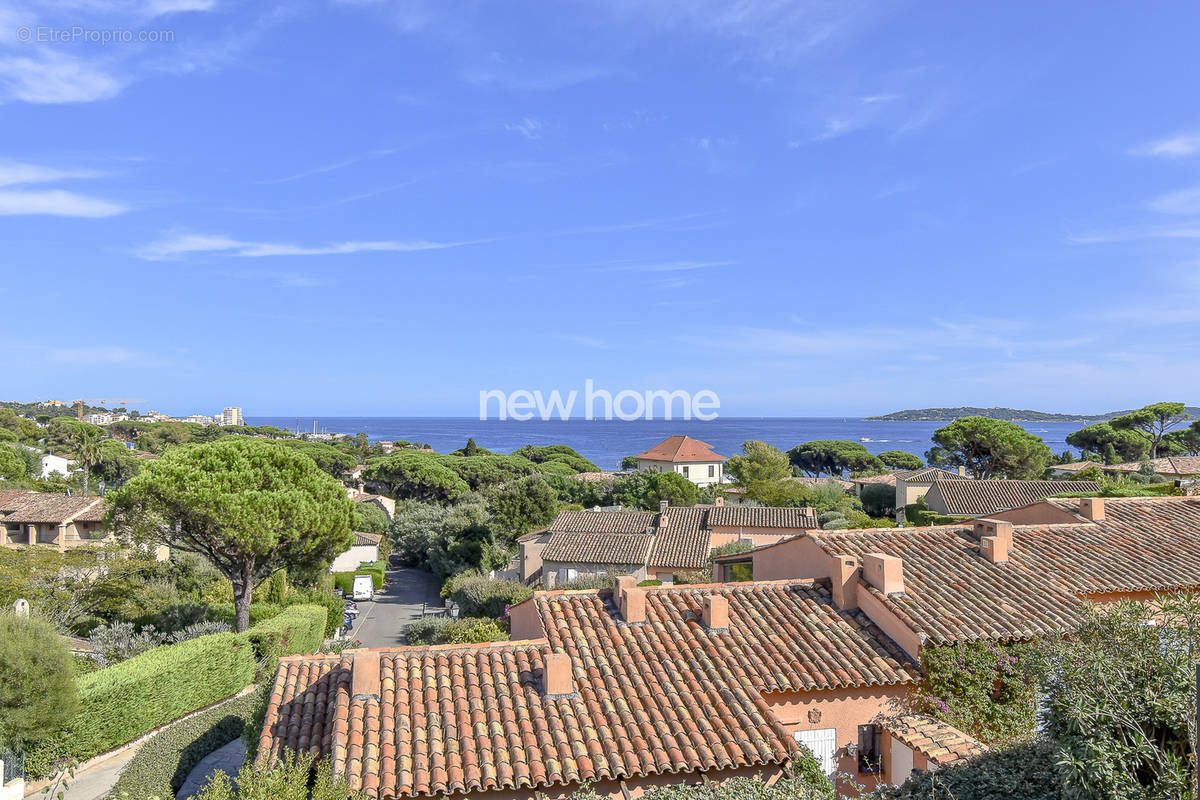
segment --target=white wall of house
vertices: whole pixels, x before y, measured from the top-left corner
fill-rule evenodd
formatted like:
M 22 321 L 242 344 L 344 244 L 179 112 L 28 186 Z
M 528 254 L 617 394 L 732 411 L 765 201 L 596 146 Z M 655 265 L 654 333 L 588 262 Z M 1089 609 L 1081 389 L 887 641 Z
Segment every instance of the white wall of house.
M 648 470 L 665 472 L 672 471 L 679 473 L 697 485 L 701 487 L 723 482 L 723 462 L 717 461 L 678 463 L 645 459 L 639 459 L 636 467 L 640 470 Z
M 346 572 L 356 570 L 362 562 L 376 562 L 379 558 L 379 550 L 377 545 L 364 546 L 356 545 L 338 556 L 332 563 L 330 568 L 330 572 Z
M 48 478 L 51 474 L 56 473 L 65 478 L 69 477 L 70 473 L 70 461 L 63 457 L 51 454 L 42 455 L 40 477 L 43 479 Z

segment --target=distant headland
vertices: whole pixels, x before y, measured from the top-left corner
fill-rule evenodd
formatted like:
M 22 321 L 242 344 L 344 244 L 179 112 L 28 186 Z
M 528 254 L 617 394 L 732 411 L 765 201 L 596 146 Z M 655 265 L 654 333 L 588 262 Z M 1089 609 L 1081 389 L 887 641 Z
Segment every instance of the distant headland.
M 954 408 L 930 408 L 902 410 L 879 416 L 865 417 L 866 421 L 949 421 L 968 416 L 978 416 L 1017 422 L 1103 422 L 1128 413 L 1129 410 L 1109 412 L 1095 415 L 1058 413 L 1000 407 L 987 408 L 973 407 L 956 407 Z M 1187 407 L 1187 413 L 1193 417 L 1200 417 L 1200 407 Z

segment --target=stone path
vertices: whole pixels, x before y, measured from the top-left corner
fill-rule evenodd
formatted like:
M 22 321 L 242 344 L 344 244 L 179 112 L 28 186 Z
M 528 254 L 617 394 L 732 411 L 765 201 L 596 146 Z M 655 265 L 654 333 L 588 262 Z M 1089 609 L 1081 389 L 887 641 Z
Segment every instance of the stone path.
M 244 739 L 239 738 L 203 758 L 189 774 L 177 796 L 177 800 L 187 800 L 199 793 L 217 771 L 223 771 L 232 777 L 236 775 L 245 760 L 246 750 Z

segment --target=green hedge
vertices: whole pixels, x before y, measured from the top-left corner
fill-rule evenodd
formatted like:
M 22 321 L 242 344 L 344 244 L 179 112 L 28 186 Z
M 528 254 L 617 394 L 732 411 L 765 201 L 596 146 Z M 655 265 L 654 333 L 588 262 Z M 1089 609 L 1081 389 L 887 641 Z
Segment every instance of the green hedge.
M 208 605 L 207 618 L 213 621 L 223 622 L 231 627 L 235 627 L 235 604 L 231 603 L 216 603 Z M 253 626 L 279 615 L 283 609 L 281 605 L 265 603 L 252 603 L 250 607 L 250 625 Z
M 532 589 L 518 581 L 493 579 L 484 574 L 476 572 L 466 572 L 453 576 L 447 580 L 442 590 L 442 596 L 458 604 L 462 617 L 482 617 L 499 618 L 505 615 L 509 607 L 519 604 L 533 595 Z
M 229 697 L 249 685 L 255 674 L 254 648 L 248 638 L 230 632 L 202 637 L 177 644 L 158 647 L 125 661 L 79 678 L 80 711 L 65 724 L 63 731 L 47 743 L 28 754 L 27 767 L 33 777 L 48 777 L 59 760 L 83 760 L 123 745 L 156 728 L 189 713 Z
M 112 796 L 119 797 L 124 793 L 131 798 L 173 798 L 192 770 L 203 758 L 242 736 L 261 704 L 267 689 L 261 689 L 229 701 L 189 719 L 172 725 L 145 743 L 124 769 L 112 791 Z
M 256 657 L 265 664 L 260 672 L 265 681 L 273 676 L 281 656 L 314 653 L 319 650 L 324 639 L 327 616 L 324 606 L 306 604 L 290 606 L 278 615 L 251 627 L 244 635 L 253 645 Z
M 432 616 L 423 618 L 407 625 L 404 631 L 405 643 L 412 646 L 423 645 L 477 643 L 508 640 L 509 636 L 504 627 L 494 619 L 488 618 L 471 617 L 455 619 L 447 616 Z

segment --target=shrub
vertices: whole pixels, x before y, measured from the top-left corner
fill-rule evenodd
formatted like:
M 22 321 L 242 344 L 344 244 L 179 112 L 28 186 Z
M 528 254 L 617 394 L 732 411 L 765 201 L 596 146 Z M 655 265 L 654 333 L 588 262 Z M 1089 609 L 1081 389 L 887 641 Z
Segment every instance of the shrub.
M 711 558 L 747 552 L 755 548 L 752 540 L 737 540 L 711 549 Z
M 267 691 L 259 690 L 231 700 L 191 718 L 172 725 L 146 742 L 124 769 L 112 791 L 116 797 L 126 792 L 131 798 L 174 797 L 194 767 L 206 756 L 242 736 Z
M 841 519 L 845 519 L 845 513 L 838 511 L 827 511 L 819 515 L 818 520 L 820 525 L 825 528 L 828 523 L 834 520 Z
M 156 633 L 153 626 L 147 626 L 139 632 L 135 632 L 133 623 L 119 621 L 108 625 L 102 625 L 93 629 L 89 637 L 92 643 L 97 661 L 104 667 L 122 661 L 147 651 L 161 644 L 163 638 Z
M 838 518 L 829 521 L 823 524 L 822 528 L 826 530 L 845 530 L 851 527 L 849 520 L 842 518 Z
M 342 627 L 345 607 L 344 600 L 333 593 L 333 580 L 331 575 L 324 575 L 328 580 L 328 585 L 320 585 L 315 589 L 302 590 L 292 594 L 290 601 L 291 605 L 301 604 L 318 605 L 324 609 L 326 616 L 324 634 L 326 638 L 333 636 L 338 628 Z
M 642 581 L 637 584 L 639 587 L 654 586 L 661 586 L 663 582 L 657 579 L 647 579 Z
M 1053 746 L 1044 741 L 1034 741 L 983 754 L 962 762 L 958 762 L 912 777 L 898 787 L 885 787 L 879 793 L 880 800 L 947 800 L 966 798 L 973 800 L 1059 800 L 1063 795 L 1063 779 L 1057 763 L 1059 757 Z
M 532 596 L 532 589 L 517 581 L 503 580 L 494 580 L 480 573 L 467 572 L 454 576 L 447 581 L 442 591 L 443 596 L 458 604 L 462 617 L 484 617 L 499 618 L 505 614 L 508 607 L 520 603 Z
M 676 584 L 704 584 L 712 582 L 712 575 L 710 571 L 702 570 L 686 570 L 673 573 L 673 582 Z
M 251 627 L 244 635 L 254 647 L 256 657 L 265 663 L 259 673 L 266 676 L 274 675 L 280 656 L 314 653 L 318 651 L 323 641 L 326 624 L 326 609 L 317 605 L 293 605 L 277 616 Z
M 306 753 L 294 757 L 275 760 L 268 764 L 250 763 L 237 774 L 237 787 L 224 772 L 218 772 L 193 800 L 354 800 L 363 796 L 351 789 L 342 778 L 333 775 L 330 759 L 316 764 L 313 756 Z
M 172 643 L 177 643 L 209 635 L 233 631 L 231 627 L 223 622 L 203 621 L 188 626 L 171 634 L 168 640 Z
M 232 695 L 249 685 L 255 675 L 253 649 L 248 639 L 227 633 L 159 647 L 115 665 L 84 676 L 77 683 L 82 708 L 53 739 L 28 754 L 27 769 L 37 777 L 49 775 L 58 759 L 83 760 L 125 744 L 159 726 Z
M 862 487 L 860 498 L 865 512 L 871 516 L 882 517 L 894 514 L 896 509 L 896 490 L 894 486 L 881 483 L 871 483 Z
M 207 615 L 209 620 L 213 621 L 222 622 L 233 627 L 235 622 L 234 605 L 231 601 L 227 603 L 214 603 L 209 606 Z M 252 603 L 250 609 L 250 625 L 254 626 L 281 613 L 283 609 L 279 605 L 263 603 Z
M 503 626 L 495 620 L 490 618 L 469 617 L 456 619 L 445 616 L 423 618 L 409 624 L 405 629 L 405 640 L 408 645 L 427 645 L 477 643 L 508 640 L 508 633 Z
M 495 620 L 487 618 L 461 618 L 452 620 L 445 628 L 446 643 L 452 644 L 469 643 L 478 643 L 508 640 L 509 636 L 507 630 Z
M 0 745 L 22 749 L 37 745 L 55 733 L 54 724 L 67 720 L 78 706 L 74 664 L 67 648 L 49 623 L 36 618 L 23 618 L 9 612 L 0 613 L 0 702 Z
M 614 586 L 615 576 L 599 574 L 583 574 L 570 581 L 556 585 L 555 589 L 562 590 L 587 590 L 610 589 Z
M 445 641 L 445 630 L 451 619 L 446 616 L 431 616 L 414 621 L 405 627 L 404 634 L 406 645 L 427 645 L 440 643 Z

